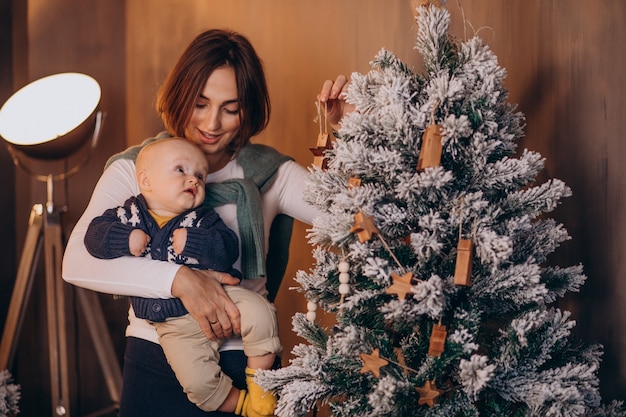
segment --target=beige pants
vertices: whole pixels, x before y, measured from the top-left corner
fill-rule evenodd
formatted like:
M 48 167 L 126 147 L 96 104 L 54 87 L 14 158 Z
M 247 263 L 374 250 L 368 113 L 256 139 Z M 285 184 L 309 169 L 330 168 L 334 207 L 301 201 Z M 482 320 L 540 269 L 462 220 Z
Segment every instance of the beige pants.
M 219 340 L 209 340 L 202 331 L 196 320 L 187 315 L 153 323 L 159 336 L 159 340 L 168 361 L 189 399 L 204 411 L 215 411 L 225 400 L 232 387 L 232 380 L 222 372 L 219 363 L 219 348 L 223 342 Z M 278 336 L 278 326 L 275 307 L 259 294 L 241 287 L 224 285 L 224 289 L 237 306 L 241 315 L 241 335 L 246 356 L 259 356 L 271 353 L 278 354 L 283 349 Z

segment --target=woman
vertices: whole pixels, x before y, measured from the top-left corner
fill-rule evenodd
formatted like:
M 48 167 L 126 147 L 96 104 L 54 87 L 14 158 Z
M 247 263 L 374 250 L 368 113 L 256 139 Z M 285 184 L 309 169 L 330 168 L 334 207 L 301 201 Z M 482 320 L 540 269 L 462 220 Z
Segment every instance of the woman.
M 266 285 L 277 287 L 276 279 L 267 279 L 264 262 L 269 248 L 269 231 L 273 221 L 283 214 L 310 224 L 318 212 L 302 200 L 302 189 L 308 171 L 270 148 L 250 144 L 250 139 L 267 127 L 270 113 L 269 96 L 261 62 L 249 41 L 239 34 L 221 30 L 209 30 L 196 37 L 183 53 L 164 82 L 157 99 L 157 108 L 167 130 L 151 140 L 172 136 L 182 136 L 201 147 L 209 164 L 207 195 L 217 196 L 211 203 L 226 224 L 240 237 L 242 255 L 233 267 L 244 272 L 242 285 L 263 295 L 268 295 Z M 155 298 L 178 297 L 209 338 L 229 338 L 240 331 L 239 311 L 220 285 L 237 285 L 239 281 L 226 273 L 193 270 L 184 266 L 134 257 L 102 260 L 91 257 L 84 247 L 83 238 L 90 221 L 108 208 L 122 205 L 126 199 L 139 193 L 135 179 L 134 157 L 139 147 L 134 147 L 110 160 L 95 188 L 89 204 L 70 236 L 63 262 L 63 277 L 69 283 L 104 293 Z M 223 345 L 220 362 L 223 371 L 233 379 L 233 387 L 217 413 L 205 413 L 188 401 L 165 359 L 155 330 L 147 321 L 138 319 L 130 308 L 125 357 L 120 417 L 230 415 L 236 410 L 239 391 L 245 384 L 245 362 L 240 339 L 232 338 Z M 318 98 L 329 105 L 329 121 L 335 125 L 343 114 L 343 102 L 338 99 L 347 85 L 346 77 L 341 76 L 335 81 L 325 81 Z M 256 186 L 252 187 L 244 177 L 253 179 Z

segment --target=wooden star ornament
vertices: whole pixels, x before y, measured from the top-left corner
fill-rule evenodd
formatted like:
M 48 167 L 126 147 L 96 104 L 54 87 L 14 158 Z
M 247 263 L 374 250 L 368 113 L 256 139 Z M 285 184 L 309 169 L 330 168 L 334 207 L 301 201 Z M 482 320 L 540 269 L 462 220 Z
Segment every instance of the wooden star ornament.
M 398 362 L 398 363 L 401 367 L 406 375 L 409 375 L 409 368 L 406 363 L 406 358 L 405 360 L 404 354 L 401 348 L 396 347 L 395 349 L 394 347 L 394 352 L 397 358 Z
M 361 243 L 370 240 L 373 235 L 379 231 L 374 224 L 372 216 L 368 216 L 360 211 L 354 215 L 355 222 L 354 225 L 351 229 L 351 233 L 356 233 Z
M 379 352 L 379 348 L 373 350 L 371 354 L 361 353 L 360 356 L 364 363 L 364 364 L 360 371 L 361 374 L 368 372 L 372 372 L 377 378 L 380 378 L 380 368 L 387 365 L 389 362 L 385 359 L 380 357 Z
M 400 300 L 406 299 L 407 294 L 411 293 L 413 273 L 412 272 L 408 272 L 402 276 L 397 275 L 396 273 L 392 273 L 393 284 L 386 289 L 386 294 L 397 295 Z
M 418 405 L 428 405 L 431 409 L 434 405 L 434 400 L 441 395 L 442 391 L 437 389 L 433 381 L 427 381 L 423 387 L 417 387 L 416 390 L 419 395 Z
M 314 165 L 315 165 L 322 169 L 327 169 L 327 159 L 323 157 L 326 150 L 332 149 L 332 143 L 330 137 L 328 133 L 319 133 L 317 141 L 317 146 L 309 148 L 314 156 Z

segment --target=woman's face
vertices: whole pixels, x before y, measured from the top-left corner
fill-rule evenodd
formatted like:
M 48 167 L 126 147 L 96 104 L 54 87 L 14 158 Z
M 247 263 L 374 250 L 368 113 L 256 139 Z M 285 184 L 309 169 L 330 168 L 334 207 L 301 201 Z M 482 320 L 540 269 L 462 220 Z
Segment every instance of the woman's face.
M 186 137 L 192 142 L 198 145 L 205 154 L 209 163 L 209 171 L 213 172 L 223 167 L 230 159 L 232 155 L 228 150 L 228 146 L 237 135 L 240 127 L 240 117 L 237 87 L 234 70 L 230 67 L 217 68 L 209 77 L 197 101 L 186 131 Z

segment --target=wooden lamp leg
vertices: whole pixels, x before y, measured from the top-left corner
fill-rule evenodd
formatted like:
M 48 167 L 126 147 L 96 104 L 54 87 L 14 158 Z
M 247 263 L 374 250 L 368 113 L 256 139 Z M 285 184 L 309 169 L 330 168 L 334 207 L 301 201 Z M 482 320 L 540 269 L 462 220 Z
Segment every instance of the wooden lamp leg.
M 65 284 L 62 278 L 62 258 L 63 254 L 62 233 L 59 212 L 49 212 L 44 213 L 44 239 L 46 294 L 51 386 L 51 397 L 54 415 L 70 417 L 70 394 L 69 373 L 65 304 Z
M 13 360 L 17 343 L 17 336 L 20 332 L 28 299 L 31 291 L 34 278 L 35 269 L 35 261 L 38 259 L 41 248 L 42 242 L 41 236 L 43 224 L 43 204 L 37 204 L 32 207 L 29 219 L 29 224 L 14 286 L 0 345 L 0 369 L 7 369 Z

